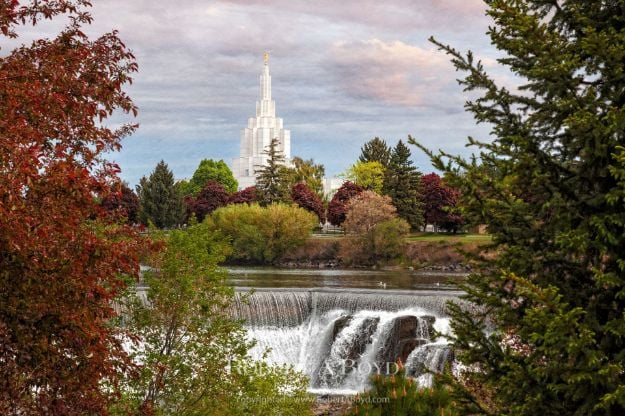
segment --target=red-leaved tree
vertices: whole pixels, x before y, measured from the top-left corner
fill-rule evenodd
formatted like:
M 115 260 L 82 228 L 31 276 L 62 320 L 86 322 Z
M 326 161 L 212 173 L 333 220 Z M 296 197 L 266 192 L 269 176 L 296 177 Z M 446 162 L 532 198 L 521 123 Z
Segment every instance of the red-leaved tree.
M 251 204 L 258 201 L 257 191 L 255 186 L 250 186 L 231 195 L 228 201 L 229 204 L 240 204 L 244 203 Z
M 432 224 L 442 229 L 455 232 L 463 225 L 463 217 L 455 211 L 459 196 L 459 191 L 444 184 L 440 176 L 435 173 L 431 173 L 421 178 L 424 209 L 424 219 L 427 224 Z
M 301 182 L 294 185 L 291 191 L 291 197 L 293 201 L 301 207 L 316 214 L 320 222 L 325 222 L 325 212 L 322 200 L 319 197 L 317 193 L 310 189 L 305 182 Z
M 135 192 L 122 182 L 118 182 L 112 186 L 111 192 L 106 196 L 102 198 L 101 205 L 109 214 L 115 217 L 124 219 L 131 224 L 138 223 L 139 199 Z
M 190 196 L 184 199 L 187 207 L 187 217 L 190 217 L 193 213 L 199 222 L 203 221 L 206 216 L 218 208 L 227 205 L 230 197 L 228 192 L 221 183 L 210 179 L 196 197 Z
M 130 364 L 121 342 L 121 336 L 111 321 L 115 316 L 111 301 L 126 287 L 122 276 L 138 276 L 138 241 L 132 227 L 109 222 L 94 194 L 107 198 L 120 168 L 103 160 L 103 153 L 120 149 L 120 139 L 134 131 L 135 126 L 127 125 L 114 130 L 101 123 L 117 110 L 136 113 L 135 105 L 122 89 L 137 68 L 134 58 L 114 32 L 90 41 L 80 28 L 92 20 L 84 9 L 90 2 L 78 0 L 47 0 L 31 1 L 1 0 L 0 5 L 0 36 L 17 38 L 17 27 L 61 14 L 70 15 L 70 24 L 53 39 L 41 39 L 3 54 L 0 61 L 0 415 L 71 415 L 104 414 L 116 391 L 115 386 Z
M 346 215 L 346 206 L 350 199 L 359 194 L 364 190 L 361 186 L 357 185 L 347 180 L 337 191 L 328 205 L 328 219 L 331 224 L 339 226 L 345 221 Z

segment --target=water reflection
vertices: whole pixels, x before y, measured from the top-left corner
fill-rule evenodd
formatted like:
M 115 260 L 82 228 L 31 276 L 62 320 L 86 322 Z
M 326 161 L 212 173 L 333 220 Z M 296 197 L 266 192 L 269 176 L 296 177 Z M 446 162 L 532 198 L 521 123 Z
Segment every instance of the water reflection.
M 455 284 L 466 276 L 465 274 L 435 273 L 436 272 L 427 273 L 404 270 L 356 270 L 334 269 L 283 269 L 263 267 L 228 267 L 229 283 L 237 287 L 264 288 L 351 288 L 366 289 L 409 290 L 429 289 L 442 290 L 456 290 Z

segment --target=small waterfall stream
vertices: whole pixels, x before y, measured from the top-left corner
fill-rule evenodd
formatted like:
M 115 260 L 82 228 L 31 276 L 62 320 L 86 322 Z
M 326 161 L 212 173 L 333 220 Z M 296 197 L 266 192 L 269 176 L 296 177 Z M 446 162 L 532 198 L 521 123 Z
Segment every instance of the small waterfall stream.
M 273 289 L 258 291 L 250 295 L 240 292 L 231 313 L 246 322 L 249 336 L 258 342 L 251 352 L 254 359 L 259 359 L 269 350 L 265 360 L 275 364 L 288 364 L 308 375 L 311 381 L 311 391 L 319 393 L 353 393 L 366 389 L 370 376 L 378 372 L 384 374 L 394 373 L 397 359 L 405 363 L 407 373 L 426 386 L 430 381 L 429 371 L 442 371 L 446 363 L 453 360 L 453 354 L 443 337 L 433 338 L 433 333 L 450 334 L 449 321 L 444 314 L 446 301 L 456 300 L 460 292 L 355 290 L 347 292 L 340 290 L 296 290 Z

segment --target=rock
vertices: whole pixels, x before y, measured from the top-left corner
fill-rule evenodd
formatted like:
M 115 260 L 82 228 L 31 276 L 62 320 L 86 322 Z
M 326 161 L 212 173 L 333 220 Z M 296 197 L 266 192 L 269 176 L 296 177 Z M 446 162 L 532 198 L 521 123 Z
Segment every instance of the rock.
M 376 360 L 380 367 L 383 368 L 387 367 L 387 363 L 395 363 L 399 357 L 400 359 L 402 354 L 402 349 L 408 347 L 406 341 L 416 338 L 419 322 L 416 316 L 400 316 L 395 319 L 383 345 L 378 352 Z
M 401 340 L 398 346 L 399 356 L 398 358 L 401 359 L 402 363 L 406 363 L 408 357 L 413 350 L 417 347 L 425 344 L 429 341 L 427 339 L 419 338 L 414 338 L 410 339 Z
M 332 335 L 332 341 L 334 341 L 335 340 L 337 335 L 348 325 L 352 318 L 352 316 L 348 315 L 343 315 L 334 322 L 334 325 Z

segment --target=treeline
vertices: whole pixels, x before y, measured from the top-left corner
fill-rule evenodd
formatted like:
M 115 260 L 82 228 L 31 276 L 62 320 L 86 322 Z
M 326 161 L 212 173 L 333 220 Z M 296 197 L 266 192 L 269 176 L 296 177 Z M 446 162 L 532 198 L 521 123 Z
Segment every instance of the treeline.
M 324 195 L 323 190 L 324 167 L 313 160 L 304 160 L 298 157 L 292 159 L 290 166 L 285 166 L 283 155 L 278 152 L 275 139 L 266 150 L 269 164 L 258 168 L 258 184 L 238 191 L 238 184 L 231 171 L 223 160 L 202 160 L 190 180 L 175 181 L 173 174 L 164 161 L 159 162 L 151 174 L 142 178 L 136 188 L 136 193 L 124 183 L 119 183 L 117 191 L 101 201 L 103 207 L 112 213 L 125 216 L 130 223 L 152 224 L 158 228 L 173 228 L 189 222 L 191 216 L 200 222 L 218 208 L 233 204 L 258 204 L 265 207 L 274 203 L 294 204 L 316 215 L 319 224 L 327 223 L 341 227 L 346 218 L 346 210 L 351 198 L 363 191 L 371 191 L 390 198 L 390 202 L 395 208 L 398 217 L 406 220 L 411 230 L 423 230 L 426 224 L 434 226 L 436 230 L 456 232 L 462 228 L 464 221 L 460 211 L 458 190 L 446 184 L 442 178 L 434 172 L 423 176 L 413 165 L 409 148 L 400 140 L 394 148 L 389 147 L 386 142 L 376 137 L 362 146 L 360 159 L 343 174 L 346 181 L 333 195 Z

